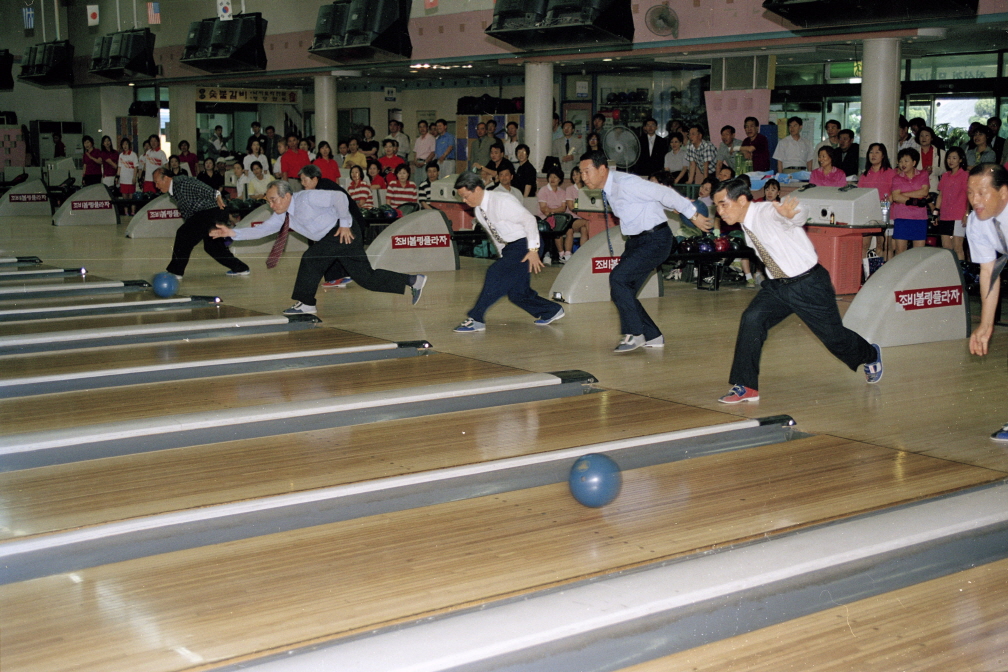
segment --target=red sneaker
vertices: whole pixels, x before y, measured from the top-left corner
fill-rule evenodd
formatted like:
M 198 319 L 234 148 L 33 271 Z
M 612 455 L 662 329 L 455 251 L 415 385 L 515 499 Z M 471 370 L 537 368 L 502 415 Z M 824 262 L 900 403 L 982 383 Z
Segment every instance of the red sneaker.
M 741 385 L 734 385 L 728 394 L 718 399 L 718 401 L 727 404 L 736 404 L 744 402 L 756 402 L 760 399 L 758 391 Z

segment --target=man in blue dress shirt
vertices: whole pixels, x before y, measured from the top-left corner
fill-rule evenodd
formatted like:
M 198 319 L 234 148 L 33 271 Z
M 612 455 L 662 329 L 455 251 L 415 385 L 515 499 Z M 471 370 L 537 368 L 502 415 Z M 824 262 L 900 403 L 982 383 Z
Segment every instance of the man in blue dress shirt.
M 448 122 L 444 119 L 438 119 L 435 124 L 438 135 L 435 141 L 435 160 L 440 166 L 442 178 L 455 173 L 455 151 L 456 139 L 454 135 L 448 132 Z
M 266 200 L 275 214 L 257 227 L 234 229 L 221 225 L 209 234 L 213 238 L 231 237 L 235 240 L 258 239 L 280 231 L 280 237 L 285 237 L 284 225 L 314 242 L 302 256 L 292 296 L 296 303 L 283 313 L 290 315 L 317 314 L 315 295 L 320 281 L 328 268 L 337 260 L 354 281 L 365 289 L 401 295 L 406 287 L 411 287 L 413 304 L 419 300 L 426 279 L 425 275 L 408 275 L 381 269 L 373 270 L 363 246 L 361 229 L 350 213 L 348 196 L 342 191 L 311 190 L 294 193 L 286 180 L 272 181 L 266 193 Z
M 701 230 L 708 231 L 711 227 L 708 218 L 698 213 L 693 204 L 674 190 L 632 174 L 609 171 L 607 155 L 602 151 L 591 151 L 581 155 L 580 166 L 582 178 L 589 189 L 602 189 L 604 205 L 619 219 L 622 234 L 627 237 L 624 251 L 609 277 L 611 298 L 619 312 L 623 339 L 615 349 L 615 353 L 626 353 L 642 347 L 663 348 L 665 338 L 636 296 L 651 273 L 669 257 L 674 239 L 668 224 L 665 209 L 675 210 L 686 217 Z

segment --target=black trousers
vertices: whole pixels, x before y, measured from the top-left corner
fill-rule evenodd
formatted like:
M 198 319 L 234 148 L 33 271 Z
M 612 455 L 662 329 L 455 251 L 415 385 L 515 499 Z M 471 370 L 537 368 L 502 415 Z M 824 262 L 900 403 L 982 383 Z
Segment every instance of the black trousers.
M 202 240 L 205 252 L 229 270 L 240 272 L 249 270 L 248 265 L 235 257 L 226 244 L 224 239 L 210 238 L 209 233 L 222 218 L 224 211 L 216 207 L 198 212 L 183 222 L 176 233 L 171 262 L 167 267 L 168 272 L 183 276 L 194 247 Z
M 638 235 L 631 236 L 627 239 L 624 251 L 618 263 L 611 273 L 609 279 L 611 299 L 619 312 L 622 334 L 643 335 L 649 341 L 661 335 L 660 330 L 636 297 L 651 273 L 667 259 L 671 251 L 673 237 L 670 228 L 665 224 Z
M 485 312 L 499 299 L 506 296 L 516 305 L 538 319 L 544 319 L 555 315 L 562 309 L 559 305 L 540 296 L 530 287 L 530 273 L 527 262 L 521 261 L 528 253 L 527 239 L 522 239 L 504 245 L 501 257 L 488 268 L 483 288 L 475 305 L 467 315 L 477 322 L 485 322 Z
M 341 243 L 336 235 L 338 227 L 334 227 L 321 239 L 313 243 L 304 253 L 301 259 L 292 298 L 307 305 L 316 305 L 315 296 L 320 280 L 331 273 L 333 277 L 350 277 L 361 287 L 373 291 L 402 294 L 408 285 L 408 275 L 381 269 L 373 270 L 363 246 L 362 235 L 359 225 L 355 222 L 351 228 L 354 238 L 349 244 Z
M 877 357 L 875 350 L 864 338 L 844 326 L 836 302 L 836 295 L 827 270 L 817 264 L 808 274 L 794 282 L 786 283 L 779 280 L 765 280 L 760 290 L 741 317 L 729 382 L 758 390 L 758 381 L 761 352 L 769 330 L 794 312 L 833 354 L 853 370 L 866 363 L 874 362 Z

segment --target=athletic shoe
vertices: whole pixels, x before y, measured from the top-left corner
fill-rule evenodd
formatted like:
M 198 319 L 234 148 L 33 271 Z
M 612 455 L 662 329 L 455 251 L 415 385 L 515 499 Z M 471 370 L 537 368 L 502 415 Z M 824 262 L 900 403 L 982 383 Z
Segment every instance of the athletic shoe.
M 615 353 L 626 353 L 637 349 L 645 345 L 645 339 L 643 335 L 634 335 L 626 334 L 621 342 L 616 347 L 614 350 Z
M 230 270 L 226 272 L 226 276 L 231 277 L 235 277 L 250 276 L 250 269 L 247 269 L 243 271 L 236 271 Z
M 312 305 L 303 304 L 302 302 L 298 301 L 291 307 L 283 311 L 283 314 L 288 315 L 317 314 L 317 307 Z
M 1001 429 L 991 434 L 991 439 L 995 441 L 1002 442 L 1008 442 L 1008 423 L 1006 423 Z
M 339 279 L 330 281 L 325 281 L 321 284 L 323 288 L 345 288 L 354 281 L 349 277 L 344 277 Z
M 412 298 L 412 304 L 416 305 L 420 299 L 422 291 L 427 279 L 427 275 L 417 274 L 414 282 L 411 286 Z
M 548 253 L 543 256 L 542 263 L 546 266 L 551 266 L 551 257 L 549 253 Z
M 759 401 L 759 395 L 758 391 L 741 385 L 734 385 L 728 394 L 718 399 L 718 401 L 727 404 L 736 404 L 744 402 L 755 402 Z
M 482 332 L 486 330 L 486 327 L 484 323 L 476 321 L 471 318 L 468 318 L 464 321 L 453 330 L 456 333 L 469 333 Z
M 184 276 L 176 274 L 170 274 L 173 275 L 176 279 L 177 281 L 181 282 Z
M 561 307 L 553 316 L 546 318 L 542 318 L 534 320 L 534 324 L 538 326 L 545 326 L 551 324 L 551 323 L 564 317 L 565 315 L 564 311 Z
M 645 342 L 643 347 L 648 348 L 663 348 L 665 344 L 663 335 L 660 335 L 654 339 L 648 340 Z
M 883 375 L 883 371 L 882 356 L 880 346 L 876 344 L 871 344 L 878 356 L 874 362 L 864 364 L 864 370 L 868 384 L 873 384 L 878 383 L 881 379 Z
M 746 287 L 749 288 L 755 288 L 758 286 L 756 280 L 753 278 L 751 278 L 746 280 Z

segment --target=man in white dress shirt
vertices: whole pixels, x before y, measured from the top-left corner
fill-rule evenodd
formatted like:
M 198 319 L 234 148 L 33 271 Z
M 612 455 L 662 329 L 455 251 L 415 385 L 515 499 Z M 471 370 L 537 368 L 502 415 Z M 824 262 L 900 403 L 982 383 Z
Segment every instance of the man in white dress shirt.
M 483 288 L 475 305 L 468 313 L 468 318 L 453 330 L 457 333 L 473 333 L 485 331 L 485 312 L 497 301 L 506 295 L 510 301 L 536 318 L 534 324 L 543 327 L 565 316 L 561 306 L 538 295 L 530 286 L 531 273 L 539 273 L 543 267 L 538 252 L 540 238 L 536 220 L 518 199 L 503 191 L 486 191 L 483 180 L 474 173 L 468 171 L 459 176 L 454 187 L 466 204 L 473 208 L 478 222 L 489 233 L 500 253 L 500 257 L 488 268 Z
M 275 214 L 257 227 L 234 229 L 221 225 L 209 233 L 211 238 L 231 238 L 235 240 L 257 239 L 279 232 L 280 250 L 275 249 L 270 255 L 271 259 L 281 251 L 289 229 L 299 233 L 314 242 L 302 256 L 292 296 L 296 303 L 283 313 L 288 315 L 317 314 L 315 293 L 326 271 L 335 261 L 339 261 L 350 277 L 364 289 L 401 295 L 406 287 L 411 287 L 413 305 L 418 302 L 426 280 L 425 275 L 408 275 L 382 269 L 373 269 L 363 247 L 360 223 L 351 216 L 348 197 L 345 192 L 313 189 L 294 193 L 286 180 L 274 180 L 267 189 L 266 200 Z
M 698 213 L 693 203 L 673 189 L 629 173 L 608 171 L 608 158 L 603 151 L 591 151 L 581 155 L 580 166 L 582 178 L 588 189 L 601 189 L 605 209 L 620 219 L 620 230 L 627 239 L 623 253 L 609 277 L 611 298 L 618 311 L 623 339 L 615 349 L 615 353 L 626 353 L 642 347 L 660 348 L 664 346 L 663 334 L 636 297 L 648 277 L 669 257 L 674 239 L 664 209 L 676 210 L 705 232 L 711 229 L 710 220 Z
M 807 218 L 807 208 L 790 196 L 781 203 L 771 202 L 753 203 L 749 186 L 744 179 L 737 177 L 719 184 L 713 198 L 722 221 L 731 224 L 741 224 L 748 245 L 754 249 L 766 267 L 768 278 L 741 317 L 730 376 L 731 390 L 718 401 L 728 404 L 759 401 L 758 380 L 761 351 L 769 330 L 794 312 L 833 354 L 853 370 L 863 365 L 868 383 L 878 383 L 883 373 L 881 350 L 843 325 L 837 305 L 835 292 L 828 273 L 818 262 L 816 251 L 803 228 Z

